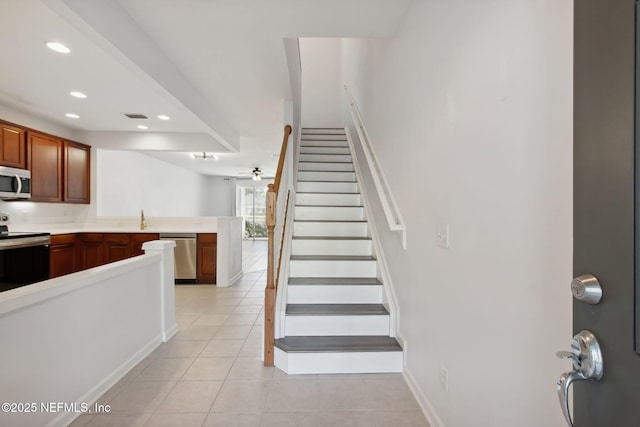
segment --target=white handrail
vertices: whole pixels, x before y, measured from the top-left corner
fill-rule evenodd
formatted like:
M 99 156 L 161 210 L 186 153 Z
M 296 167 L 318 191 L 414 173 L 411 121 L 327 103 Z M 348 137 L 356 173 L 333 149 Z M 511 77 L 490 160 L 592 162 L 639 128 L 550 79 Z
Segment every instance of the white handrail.
M 351 115 L 353 121 L 370 170 L 373 181 L 375 186 L 390 230 L 401 232 L 402 249 L 406 249 L 406 227 L 403 220 L 396 202 L 390 189 L 381 167 L 378 161 L 369 136 L 355 101 L 348 87 L 344 85 L 347 101 Z

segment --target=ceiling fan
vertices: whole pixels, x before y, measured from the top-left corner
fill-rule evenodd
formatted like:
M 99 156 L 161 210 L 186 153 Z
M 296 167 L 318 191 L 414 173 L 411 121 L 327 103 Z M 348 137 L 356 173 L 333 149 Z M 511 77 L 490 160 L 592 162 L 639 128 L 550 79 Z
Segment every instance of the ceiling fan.
M 263 173 L 260 167 L 254 167 L 252 171 L 253 172 L 248 173 L 244 172 L 239 172 L 238 175 L 247 175 L 251 176 L 254 181 L 260 181 L 262 178 Z

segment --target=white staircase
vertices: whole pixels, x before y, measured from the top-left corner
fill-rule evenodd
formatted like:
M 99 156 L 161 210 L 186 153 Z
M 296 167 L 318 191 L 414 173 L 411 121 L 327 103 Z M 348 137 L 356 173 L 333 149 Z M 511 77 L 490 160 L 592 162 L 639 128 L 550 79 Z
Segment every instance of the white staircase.
M 285 337 L 275 341 L 275 365 L 291 374 L 331 373 L 402 372 L 402 349 L 396 340 L 390 336 L 390 314 L 384 303 L 384 285 L 378 280 L 379 272 L 349 147 L 343 129 L 303 129 L 299 162 L 296 201 L 287 292 L 287 305 L 283 329 Z

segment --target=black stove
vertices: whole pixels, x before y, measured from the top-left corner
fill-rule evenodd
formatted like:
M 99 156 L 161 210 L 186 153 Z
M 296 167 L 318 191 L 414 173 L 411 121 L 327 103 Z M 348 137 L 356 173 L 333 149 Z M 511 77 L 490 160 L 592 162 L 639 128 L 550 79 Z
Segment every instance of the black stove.
M 45 280 L 49 278 L 49 255 L 50 233 L 36 232 L 9 232 L 5 224 L 0 224 L 0 292 Z
M 50 243 L 50 233 L 38 232 L 10 232 L 6 230 L 2 230 L 2 226 L 0 226 L 0 250 L 3 250 L 15 248 L 35 246 L 48 246 Z

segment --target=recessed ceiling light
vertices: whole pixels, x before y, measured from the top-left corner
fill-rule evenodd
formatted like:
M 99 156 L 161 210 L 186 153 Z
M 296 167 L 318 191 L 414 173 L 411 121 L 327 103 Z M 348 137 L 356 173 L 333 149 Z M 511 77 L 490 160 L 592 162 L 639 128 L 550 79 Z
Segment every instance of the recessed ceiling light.
M 70 95 L 77 98 L 83 99 L 87 98 L 87 95 L 81 92 L 77 91 L 73 91 L 69 93 L 71 94 Z
M 68 47 L 61 43 L 57 42 L 46 42 L 46 46 L 52 50 L 57 51 L 55 52 L 67 54 L 71 52 L 71 51 Z
M 144 125 L 138 125 L 137 128 L 140 129 L 144 130 L 148 129 L 148 127 Z
M 170 118 L 169 116 L 165 115 L 161 114 L 163 115 L 158 115 L 157 118 L 161 120 L 169 120 Z
M 77 119 L 80 117 L 80 116 L 74 113 L 66 113 L 65 116 L 70 118 Z

